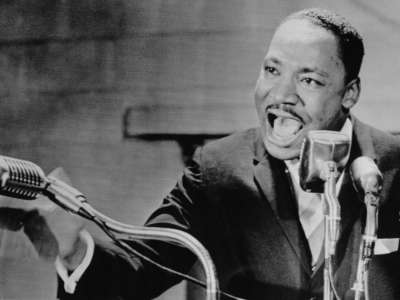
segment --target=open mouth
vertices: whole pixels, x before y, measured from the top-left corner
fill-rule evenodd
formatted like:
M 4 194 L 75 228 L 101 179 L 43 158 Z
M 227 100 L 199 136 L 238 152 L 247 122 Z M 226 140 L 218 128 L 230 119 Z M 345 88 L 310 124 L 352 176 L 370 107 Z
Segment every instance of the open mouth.
M 267 121 L 269 125 L 272 130 L 272 135 L 275 139 L 283 141 L 290 141 L 296 138 L 298 134 L 304 127 L 304 122 L 298 117 L 292 114 L 282 110 L 276 109 L 270 109 L 267 113 Z

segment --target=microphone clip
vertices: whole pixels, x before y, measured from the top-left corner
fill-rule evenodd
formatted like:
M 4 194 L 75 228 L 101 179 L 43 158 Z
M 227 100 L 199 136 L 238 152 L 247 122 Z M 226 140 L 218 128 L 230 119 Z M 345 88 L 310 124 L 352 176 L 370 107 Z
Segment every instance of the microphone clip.
M 374 206 L 372 207 L 378 208 L 379 206 L 380 199 L 378 195 L 377 194 L 372 192 L 369 192 L 365 194 L 364 198 L 364 202 L 367 207 L 370 206 Z
M 340 172 L 338 171 L 337 164 L 333 161 L 327 161 L 321 164 L 321 171 L 320 175 L 324 182 L 328 181 L 333 178 L 334 179 L 336 180 L 340 175 Z

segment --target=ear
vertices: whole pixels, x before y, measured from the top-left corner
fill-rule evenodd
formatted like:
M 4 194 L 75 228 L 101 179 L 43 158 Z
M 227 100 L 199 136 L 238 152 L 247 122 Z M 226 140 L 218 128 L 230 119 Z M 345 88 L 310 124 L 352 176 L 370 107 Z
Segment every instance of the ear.
M 346 110 L 350 110 L 358 101 L 360 93 L 360 80 L 358 76 L 356 79 L 354 79 L 347 84 L 344 93 L 342 100 L 342 105 Z

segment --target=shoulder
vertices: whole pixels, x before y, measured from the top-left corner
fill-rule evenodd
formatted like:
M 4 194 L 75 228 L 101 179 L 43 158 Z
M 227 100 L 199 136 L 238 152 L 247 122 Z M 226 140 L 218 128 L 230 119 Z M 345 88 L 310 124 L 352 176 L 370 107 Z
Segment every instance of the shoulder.
M 373 128 L 371 132 L 373 138 L 376 156 L 382 169 L 396 169 L 400 168 L 400 137 L 394 135 L 390 133 L 386 132 Z
M 389 132 L 378 129 L 364 123 L 357 121 L 357 127 L 362 128 L 362 132 L 366 132 L 372 143 L 376 157 L 380 163 L 384 168 L 389 168 L 400 167 L 400 137 L 393 134 Z M 360 139 L 360 143 L 364 143 L 363 138 L 366 139 L 362 134 L 357 138 Z
M 374 145 L 378 152 L 384 154 L 392 154 L 396 155 L 400 154 L 400 137 L 391 133 L 384 131 L 371 127 L 371 136 L 373 137 Z
M 259 138 L 259 130 L 256 128 L 252 128 L 247 130 L 235 133 L 228 136 L 208 143 L 196 152 L 196 161 L 199 163 L 202 173 L 210 178 L 216 178 L 213 176 L 224 177 L 230 177 L 234 174 L 239 174 L 244 175 L 249 173 L 255 156 L 255 151 Z
M 207 143 L 202 149 L 202 158 L 206 160 L 226 160 L 233 159 L 238 156 L 240 157 L 247 156 L 254 156 L 255 143 L 257 143 L 258 132 L 258 128 L 252 128 L 244 131 L 234 133 L 230 135 L 220 139 Z

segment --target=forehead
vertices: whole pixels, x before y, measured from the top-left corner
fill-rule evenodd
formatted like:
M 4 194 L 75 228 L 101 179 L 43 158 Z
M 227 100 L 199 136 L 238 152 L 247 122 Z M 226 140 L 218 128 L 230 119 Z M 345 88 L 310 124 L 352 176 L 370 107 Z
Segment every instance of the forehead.
M 345 70 L 341 59 L 339 56 L 337 39 L 333 33 L 319 26 L 312 23 L 306 19 L 291 19 L 279 25 L 272 39 L 268 50 L 267 57 L 272 57 L 279 60 L 284 60 L 296 64 L 308 64 L 304 67 L 310 67 L 329 68 L 334 67 Z

